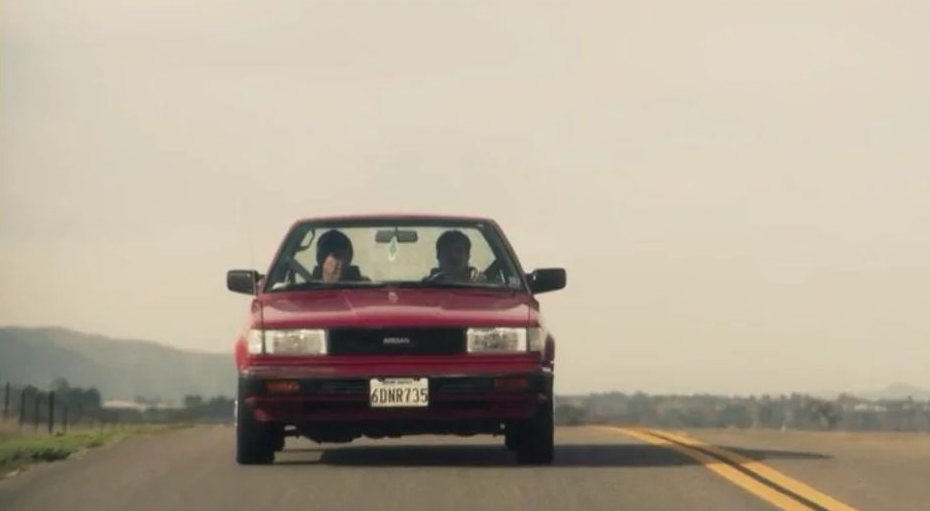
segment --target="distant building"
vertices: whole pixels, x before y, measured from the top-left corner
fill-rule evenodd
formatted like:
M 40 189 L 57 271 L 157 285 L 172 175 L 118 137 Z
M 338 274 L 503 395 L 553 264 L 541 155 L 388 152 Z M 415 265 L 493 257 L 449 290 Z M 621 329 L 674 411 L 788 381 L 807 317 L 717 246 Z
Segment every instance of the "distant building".
M 133 401 L 109 400 L 103 401 L 103 408 L 111 410 L 131 410 L 140 412 L 144 412 L 148 410 L 166 410 L 175 408 L 171 404 L 162 402 L 153 404 L 147 403 L 140 403 Z

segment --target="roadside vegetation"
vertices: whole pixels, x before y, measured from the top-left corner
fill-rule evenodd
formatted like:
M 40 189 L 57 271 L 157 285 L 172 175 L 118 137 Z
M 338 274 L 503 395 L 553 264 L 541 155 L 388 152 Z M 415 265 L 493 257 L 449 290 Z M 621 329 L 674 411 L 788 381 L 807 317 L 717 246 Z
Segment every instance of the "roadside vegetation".
M 29 431 L 21 431 L 15 424 L 4 423 L 0 430 L 0 478 L 33 463 L 63 460 L 73 454 L 87 449 L 117 442 L 132 436 L 157 433 L 184 426 L 180 425 L 135 425 L 110 427 L 103 429 L 77 429 L 66 433 L 60 432 L 51 435 Z
M 0 423 L 0 478 L 33 463 L 61 460 L 83 450 L 117 442 L 131 436 L 157 433 L 199 423 L 230 423 L 233 416 L 233 401 L 223 395 L 205 399 L 198 395 L 187 395 L 180 404 L 165 403 L 158 399 L 138 397 L 133 401 L 105 401 L 101 392 L 95 387 L 78 387 L 70 385 L 66 379 L 57 378 L 45 389 L 30 385 L 3 384 L 0 389 L 3 395 Z
M 619 424 L 674 428 L 744 428 L 861 431 L 930 431 L 930 400 L 909 398 L 905 399 L 866 399 L 844 394 L 832 399 L 825 399 L 803 394 L 750 396 L 680 395 L 652 395 L 641 393 L 629 394 L 615 392 L 580 396 L 559 396 L 556 400 L 556 423 L 566 425 L 595 424 Z

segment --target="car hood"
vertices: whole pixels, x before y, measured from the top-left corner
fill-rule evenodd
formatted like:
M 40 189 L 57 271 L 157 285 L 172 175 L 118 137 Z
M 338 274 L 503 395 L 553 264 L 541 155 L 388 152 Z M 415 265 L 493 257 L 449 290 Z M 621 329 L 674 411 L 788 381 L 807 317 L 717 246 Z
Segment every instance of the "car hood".
M 536 301 L 529 295 L 510 291 L 458 289 L 401 289 L 380 288 L 374 289 L 320 290 L 306 292 L 263 294 L 257 301 L 255 310 L 260 312 L 259 320 L 264 328 L 308 328 L 345 326 L 370 327 L 473 326 L 525 326 L 535 324 L 537 312 Z

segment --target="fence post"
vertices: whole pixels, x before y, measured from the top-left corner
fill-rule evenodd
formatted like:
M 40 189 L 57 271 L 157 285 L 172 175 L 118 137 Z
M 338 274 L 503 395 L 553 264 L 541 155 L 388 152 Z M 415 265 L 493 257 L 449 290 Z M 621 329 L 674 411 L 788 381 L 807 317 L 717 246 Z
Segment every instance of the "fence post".
M 21 395 L 19 415 L 19 427 L 21 428 L 25 422 L 26 408 L 26 391 L 24 387 L 21 391 Z
M 54 428 L 54 412 L 55 392 L 53 391 L 49 393 L 48 412 L 48 432 L 50 435 L 53 434 Z
M 39 426 L 39 413 L 41 402 L 41 396 L 39 392 L 36 392 L 34 402 L 34 429 L 37 433 Z
M 8 419 L 9 414 L 10 402 L 10 383 L 6 381 L 5 388 L 5 396 L 3 412 L 3 418 L 4 420 Z
M 67 432 L 68 424 L 68 416 L 69 408 L 67 404 L 65 404 L 63 408 L 63 419 L 62 421 L 63 431 L 66 435 Z

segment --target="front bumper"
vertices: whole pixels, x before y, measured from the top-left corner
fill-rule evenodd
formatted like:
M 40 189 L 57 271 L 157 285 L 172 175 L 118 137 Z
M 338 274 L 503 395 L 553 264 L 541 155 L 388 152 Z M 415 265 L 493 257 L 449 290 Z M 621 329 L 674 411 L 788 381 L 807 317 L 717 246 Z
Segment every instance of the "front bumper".
M 481 368 L 463 364 L 434 364 L 426 361 L 387 363 L 382 360 L 378 365 L 371 362 L 305 366 L 253 366 L 239 376 L 239 396 L 250 408 L 257 421 L 290 424 L 302 424 L 324 422 L 460 421 L 465 420 L 504 421 L 532 418 L 539 405 L 552 397 L 552 372 L 535 362 L 502 363 L 484 360 Z M 369 383 L 371 378 L 403 376 L 425 377 L 429 379 L 429 406 L 418 408 L 373 408 L 369 402 Z M 286 381 L 296 383 L 296 389 L 286 393 L 268 391 L 267 382 Z

